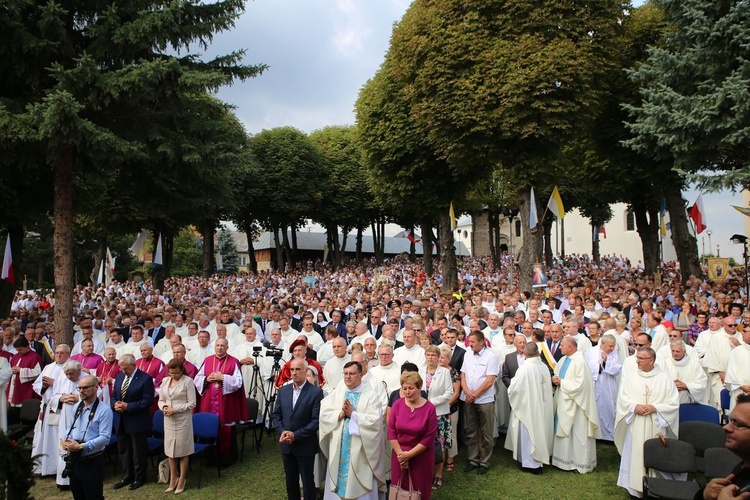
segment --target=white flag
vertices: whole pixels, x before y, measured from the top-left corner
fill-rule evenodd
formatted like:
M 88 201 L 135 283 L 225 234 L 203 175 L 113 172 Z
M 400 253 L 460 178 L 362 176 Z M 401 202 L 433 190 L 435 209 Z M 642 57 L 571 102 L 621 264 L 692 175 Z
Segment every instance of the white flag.
M 153 260 L 153 264 L 156 265 L 163 265 L 162 246 L 161 234 L 159 232 L 159 234 L 155 251 Z
M 537 206 L 533 187 L 531 187 L 530 202 L 530 209 L 529 224 L 531 229 L 535 228 L 538 224 Z
M 132 254 L 138 256 L 142 250 L 146 242 L 149 235 L 150 234 L 148 230 L 142 230 L 133 245 L 131 246 L 130 251 Z
M 220 252 L 217 252 L 215 259 L 216 261 L 216 270 L 219 271 L 223 270 L 223 261 L 222 256 Z

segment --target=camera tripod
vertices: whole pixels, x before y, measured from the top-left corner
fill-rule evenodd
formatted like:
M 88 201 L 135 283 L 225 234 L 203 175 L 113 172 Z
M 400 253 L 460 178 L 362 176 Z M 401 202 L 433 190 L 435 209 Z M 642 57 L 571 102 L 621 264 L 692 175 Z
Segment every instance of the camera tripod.
M 274 356 L 274 361 L 269 379 L 263 378 L 259 364 L 260 353 L 252 352 L 255 359 L 253 366 L 253 376 L 251 380 L 249 394 L 252 399 L 258 401 L 258 392 L 262 396 L 264 404 L 263 411 L 261 415 L 261 425 L 265 425 L 270 436 L 272 432 L 271 421 L 271 416 L 276 396 L 276 390 L 274 384 L 276 378 L 280 371 L 280 362 L 281 356 Z M 259 452 L 262 442 L 263 434 L 262 428 L 257 423 L 257 415 L 249 415 L 255 424 L 253 431 L 256 449 Z

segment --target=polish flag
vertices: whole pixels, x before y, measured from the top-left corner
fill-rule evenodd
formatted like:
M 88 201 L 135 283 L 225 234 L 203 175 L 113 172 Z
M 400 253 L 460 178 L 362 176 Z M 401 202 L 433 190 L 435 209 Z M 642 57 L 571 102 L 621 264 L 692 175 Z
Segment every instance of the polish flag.
M 13 266 L 11 247 L 10 236 L 9 234 L 7 237 L 5 250 L 2 269 L 2 273 L 0 275 L 0 279 L 6 280 L 15 286 L 15 280 Z
M 692 206 L 688 208 L 688 213 L 691 219 L 694 221 L 696 229 L 696 234 L 699 234 L 707 228 L 706 221 L 706 213 L 702 201 L 702 196 L 700 193 L 695 202 Z

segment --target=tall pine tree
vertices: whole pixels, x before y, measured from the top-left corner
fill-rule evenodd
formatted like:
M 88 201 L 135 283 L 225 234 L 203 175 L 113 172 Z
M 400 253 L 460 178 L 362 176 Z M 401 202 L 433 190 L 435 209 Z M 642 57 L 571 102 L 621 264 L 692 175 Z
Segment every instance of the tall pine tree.
M 73 179 L 94 178 L 105 171 L 139 159 L 148 163 L 150 138 L 168 135 L 174 115 L 183 112 L 193 96 L 216 90 L 221 86 L 257 75 L 265 67 L 241 65 L 243 50 L 204 61 L 190 50 L 194 47 L 206 48 L 216 33 L 231 29 L 244 8 L 244 0 L 227 0 L 211 4 L 193 0 L 175 2 L 123 0 L 115 3 L 95 0 L 54 0 L 43 3 L 26 0 L 6 0 L 0 10 L 0 108 L 0 149 L 19 147 L 36 155 L 54 184 L 54 232 L 56 301 L 62 311 L 72 303 L 73 279 L 72 238 L 74 208 L 73 203 Z M 70 314 L 57 314 L 55 318 L 56 341 L 69 342 L 72 337 L 72 320 Z M 131 184 L 122 189 L 138 189 Z

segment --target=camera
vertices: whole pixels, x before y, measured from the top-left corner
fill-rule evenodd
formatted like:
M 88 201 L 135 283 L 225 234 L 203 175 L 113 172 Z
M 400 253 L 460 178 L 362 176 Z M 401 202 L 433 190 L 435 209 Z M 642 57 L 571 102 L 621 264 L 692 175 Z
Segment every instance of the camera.
M 262 346 L 254 346 L 253 349 L 253 356 L 258 356 L 260 355 L 262 350 Z
M 65 465 L 64 469 L 61 473 L 61 478 L 69 478 L 73 476 L 75 468 L 80 457 L 80 452 L 71 452 L 64 456 L 63 458 Z
M 278 361 L 282 358 L 283 354 L 283 350 L 276 348 L 272 347 L 268 347 L 266 350 L 266 355 L 269 357 L 273 357 L 274 361 Z

